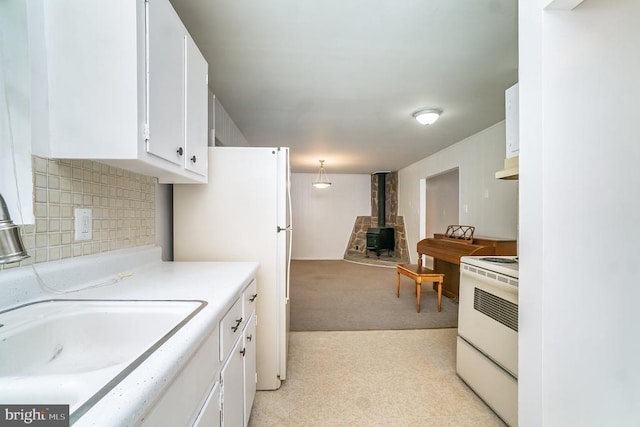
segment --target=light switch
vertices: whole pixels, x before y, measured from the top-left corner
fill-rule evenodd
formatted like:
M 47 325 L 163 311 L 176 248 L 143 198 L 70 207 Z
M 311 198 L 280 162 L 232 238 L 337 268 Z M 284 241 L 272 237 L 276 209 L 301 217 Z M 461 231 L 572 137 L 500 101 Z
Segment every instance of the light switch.
M 92 240 L 92 209 L 86 209 L 76 208 L 74 211 L 75 222 L 74 223 L 74 229 L 75 231 L 74 236 L 75 240 Z

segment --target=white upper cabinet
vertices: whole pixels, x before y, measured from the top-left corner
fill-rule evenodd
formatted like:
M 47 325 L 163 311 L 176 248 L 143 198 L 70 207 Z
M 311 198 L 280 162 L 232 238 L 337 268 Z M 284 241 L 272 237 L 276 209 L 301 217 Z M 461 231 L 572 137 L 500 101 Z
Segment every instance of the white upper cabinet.
M 506 136 L 506 158 L 511 158 L 519 155 L 519 84 L 516 83 L 515 85 L 507 89 L 505 93 L 505 114 L 506 118 L 505 122 Z
M 186 67 L 186 77 L 185 82 L 186 102 L 185 149 L 184 164 L 185 168 L 206 177 L 208 169 L 208 108 L 208 64 L 193 40 L 185 35 Z
M 57 0 L 41 2 L 41 10 L 35 9 L 31 14 L 30 33 L 33 57 L 39 66 L 34 76 L 32 94 L 35 104 L 34 125 L 37 130 L 32 146 L 34 154 L 55 158 L 94 159 L 135 172 L 158 177 L 161 183 L 190 183 L 207 181 L 206 163 L 198 165 L 201 150 L 206 152 L 207 142 L 207 64 L 168 0 L 95 0 L 89 1 Z M 187 159 L 195 155 L 197 168 Z
M 185 100 L 185 49 L 183 24 L 173 10 L 168 1 L 160 0 L 155 0 L 147 3 L 148 13 L 148 74 L 147 78 L 148 100 L 148 123 L 149 129 L 147 151 L 150 153 L 177 164 L 182 164 L 184 157 L 184 138 L 185 126 L 184 122 Z

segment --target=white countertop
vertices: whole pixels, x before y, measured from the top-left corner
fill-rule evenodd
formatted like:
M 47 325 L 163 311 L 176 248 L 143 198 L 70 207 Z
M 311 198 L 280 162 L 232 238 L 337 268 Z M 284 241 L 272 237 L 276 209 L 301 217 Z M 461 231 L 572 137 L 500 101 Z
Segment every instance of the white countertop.
M 73 426 L 134 426 L 155 402 L 186 362 L 214 329 L 231 304 L 241 295 L 242 291 L 256 274 L 259 263 L 241 262 L 161 262 L 158 248 L 148 248 L 119 251 L 84 257 L 61 263 L 62 267 L 58 265 L 36 266 L 48 287 L 70 290 L 60 285 L 66 274 L 69 282 L 77 282 L 72 285 L 73 292 L 59 293 L 43 289 L 41 285 L 34 289 L 37 280 L 30 276 L 31 267 L 21 267 L 22 272 L 8 270 L 0 275 L 0 288 L 5 285 L 5 290 L 0 293 L 0 309 L 4 310 L 29 302 L 51 299 L 116 299 L 205 300 L 208 304 L 174 335 L 118 384 L 77 421 Z M 81 290 L 78 277 L 90 279 L 89 283 L 107 285 Z M 88 271 L 96 272 L 91 278 Z

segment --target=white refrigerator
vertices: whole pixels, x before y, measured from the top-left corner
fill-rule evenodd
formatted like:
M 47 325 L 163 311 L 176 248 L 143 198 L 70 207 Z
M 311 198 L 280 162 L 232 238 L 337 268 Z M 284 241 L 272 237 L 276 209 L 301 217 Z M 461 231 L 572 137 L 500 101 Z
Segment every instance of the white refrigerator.
M 280 147 L 209 147 L 208 157 L 209 177 L 208 184 L 174 185 L 173 204 L 174 208 L 174 261 L 255 261 L 261 264 L 256 278 L 258 295 L 256 308 L 257 320 L 257 390 L 273 390 L 279 388 L 282 380 L 286 379 L 287 353 L 289 326 L 289 271 L 291 255 L 291 219 L 289 149 Z

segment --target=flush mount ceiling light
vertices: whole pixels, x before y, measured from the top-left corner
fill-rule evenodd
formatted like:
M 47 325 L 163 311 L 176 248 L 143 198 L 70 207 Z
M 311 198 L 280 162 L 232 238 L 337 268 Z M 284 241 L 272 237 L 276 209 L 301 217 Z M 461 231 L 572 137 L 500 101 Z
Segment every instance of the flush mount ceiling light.
M 420 124 L 425 125 L 430 125 L 437 121 L 442 111 L 441 109 L 429 108 L 430 109 L 425 109 L 414 112 L 413 116 Z
M 331 184 L 324 169 L 324 160 L 319 160 L 320 164 L 320 169 L 316 179 L 312 184 L 314 187 L 319 188 L 328 188 Z

